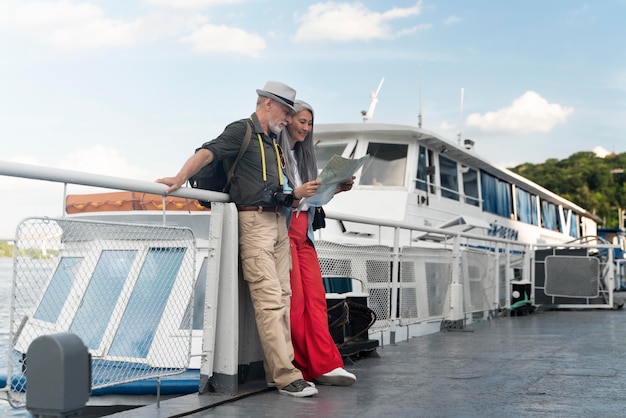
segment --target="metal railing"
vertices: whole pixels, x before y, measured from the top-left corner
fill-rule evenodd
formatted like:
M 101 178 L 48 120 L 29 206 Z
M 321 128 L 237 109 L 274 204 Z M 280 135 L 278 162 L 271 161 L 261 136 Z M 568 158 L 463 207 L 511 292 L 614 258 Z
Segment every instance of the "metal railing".
M 78 336 L 89 350 L 92 360 L 92 390 L 124 383 L 182 373 L 189 366 L 191 339 L 191 317 L 185 314 L 194 289 L 196 248 L 193 233 L 187 228 L 99 222 L 73 219 L 27 218 L 19 224 L 15 250 L 9 348 L 8 380 L 8 399 L 12 406 L 21 406 L 25 403 L 28 369 L 28 349 L 33 340 L 42 335 L 70 332 Z
M 531 245 L 493 237 L 411 225 L 403 222 L 388 222 L 347 215 L 339 216 L 326 209 L 328 231 L 319 230 L 316 245 L 324 277 L 348 277 L 355 281 L 360 289 L 368 295 L 368 305 L 375 313 L 377 319 L 370 332 L 390 332 L 394 341 L 396 328 L 434 321 L 465 322 L 481 319 L 492 313 L 511 308 L 511 281 L 515 278 L 530 280 Z M 375 226 L 367 238 L 339 236 L 341 244 L 332 236 L 343 229 L 340 224 L 333 232 L 332 221 L 339 223 L 346 222 Z
M 394 341 L 398 328 L 434 322 L 449 323 L 474 321 L 511 307 L 511 282 L 515 279 L 532 282 L 534 250 L 530 245 L 484 235 L 411 225 L 405 222 L 394 222 L 343 214 L 339 215 L 327 210 L 327 227 L 317 232 L 316 245 L 323 276 L 349 278 L 367 297 L 367 304 L 377 317 L 369 333 L 389 333 Z M 80 281 L 88 268 L 93 277 L 101 258 L 116 245 L 117 255 L 133 251 L 144 263 L 147 257 L 176 259 L 182 257 L 179 272 L 189 277 L 181 281 L 186 289 L 179 294 L 173 291 L 176 310 L 184 312 L 196 279 L 198 266 L 202 263 L 181 256 L 181 252 L 196 254 L 195 242 L 188 229 L 168 226 L 168 211 L 163 210 L 162 225 L 128 225 L 101 223 L 82 223 L 70 217 L 52 220 L 47 226 L 45 219 L 26 221 L 17 242 L 16 269 L 18 273 L 15 286 L 20 298 L 31 299 L 30 309 L 17 304 L 13 319 L 13 353 L 22 353 L 27 345 L 27 337 L 64 328 L 81 332 L 96 360 L 112 361 L 142 358 L 150 372 L 171 373 L 182 369 L 183 357 L 188 360 L 189 351 L 184 322 L 173 319 L 167 332 L 180 336 L 173 347 L 166 345 L 156 352 L 180 353 L 179 362 L 172 363 L 148 350 L 148 357 L 125 356 L 113 349 L 115 338 L 104 325 L 100 336 L 82 330 L 76 320 L 77 309 L 70 316 L 70 305 L 59 307 L 60 296 L 51 297 L 57 311 L 61 320 L 41 321 L 42 312 L 33 311 L 32 302 L 44 300 L 62 264 L 74 254 L 83 261 L 68 269 Z M 204 306 L 211 306 L 208 324 L 204 324 L 203 360 L 201 373 L 210 377 L 217 367 L 225 367 L 219 374 L 237 377 L 238 363 L 257 360 L 257 341 L 237 342 L 234 335 L 227 345 L 239 344 L 238 358 L 229 358 L 213 365 L 214 350 L 218 351 L 226 338 L 216 333 L 216 321 L 224 321 L 233 327 L 242 321 L 254 322 L 251 318 L 240 318 L 235 304 L 222 312 L 226 299 L 218 296 L 225 286 L 218 286 L 219 272 L 230 269 L 231 294 L 237 291 L 237 267 L 235 225 L 227 234 L 212 230 L 207 252 L 212 264 L 207 279 L 206 289 L 211 298 Z M 0 175 L 149 193 L 163 194 L 166 187 L 162 184 L 9 163 L 0 161 Z M 132 302 L 134 289 L 128 282 L 139 283 L 142 276 L 141 261 L 134 261 L 128 266 L 125 284 L 120 288 L 121 301 Z M 174 196 L 218 202 L 228 202 L 228 195 L 183 187 Z M 352 237 L 342 226 L 345 222 L 367 226 L 368 233 Z M 162 297 L 144 299 L 145 311 L 130 319 L 140 322 L 155 308 L 153 303 Z M 11 373 L 18 375 L 23 372 L 23 361 L 18 354 L 11 361 Z M 116 232 L 103 241 L 102 234 L 111 226 Z M 210 217 L 227 225 L 236 221 L 221 222 L 220 211 Z M 120 381 L 131 379 L 134 372 L 123 372 Z M 222 240 L 230 239 L 228 249 L 222 251 Z M 154 289 L 157 295 L 165 295 L 169 289 Z M 102 312 L 102 308 L 96 307 L 83 313 Z M 103 379 L 94 385 L 114 384 Z M 123 312 L 122 305 L 116 305 L 115 312 Z M 119 313 L 113 321 L 126 320 Z M 76 231 L 73 235 L 61 234 L 66 230 Z M 45 250 L 48 258 L 37 259 Z M 127 234 L 142 230 L 133 236 Z M 94 379 L 102 375 L 96 372 Z

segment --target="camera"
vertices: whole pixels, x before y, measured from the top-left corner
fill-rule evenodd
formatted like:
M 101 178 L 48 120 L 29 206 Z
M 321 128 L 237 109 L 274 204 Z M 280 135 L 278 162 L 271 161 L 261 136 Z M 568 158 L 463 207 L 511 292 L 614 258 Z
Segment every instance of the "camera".
M 292 206 L 294 198 L 293 194 L 287 194 L 280 192 L 275 192 L 273 195 L 273 201 L 277 206 L 290 207 Z

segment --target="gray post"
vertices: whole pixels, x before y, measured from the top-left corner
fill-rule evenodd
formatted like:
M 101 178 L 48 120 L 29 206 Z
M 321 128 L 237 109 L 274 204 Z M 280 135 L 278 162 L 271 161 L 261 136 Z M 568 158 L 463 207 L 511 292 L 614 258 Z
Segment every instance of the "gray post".
M 54 417 L 67 417 L 80 415 L 88 400 L 91 390 L 91 358 L 87 348 L 79 337 L 69 332 L 41 336 L 32 341 L 28 349 L 26 359 L 26 377 L 27 381 L 26 408 L 35 418 Z

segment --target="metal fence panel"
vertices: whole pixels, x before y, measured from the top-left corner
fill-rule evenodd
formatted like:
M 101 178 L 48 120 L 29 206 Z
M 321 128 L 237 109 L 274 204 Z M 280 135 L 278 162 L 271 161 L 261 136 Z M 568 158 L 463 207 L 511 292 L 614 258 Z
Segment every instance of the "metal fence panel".
M 369 330 L 373 331 L 390 328 L 391 320 L 391 248 L 384 246 L 375 245 L 371 246 L 345 245 L 320 240 L 315 243 L 322 272 L 322 276 L 327 277 L 332 276 L 350 278 L 361 284 L 362 291 L 368 294 L 368 307 L 375 312 L 377 320 Z
M 40 335 L 71 331 L 82 340 L 92 354 L 92 389 L 145 379 L 182 373 L 189 365 L 191 338 L 191 316 L 188 309 L 193 296 L 196 249 L 192 231 L 187 228 L 89 221 L 72 219 L 28 218 L 19 225 L 15 249 L 8 374 L 10 385 L 9 400 L 13 406 L 22 406 L 25 399 L 27 362 L 26 353 L 31 342 Z

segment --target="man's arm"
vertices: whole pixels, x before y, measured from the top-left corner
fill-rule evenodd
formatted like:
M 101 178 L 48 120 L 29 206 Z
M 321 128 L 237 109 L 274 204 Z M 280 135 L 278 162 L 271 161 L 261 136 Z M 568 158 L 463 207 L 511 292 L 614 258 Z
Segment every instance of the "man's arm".
M 192 176 L 197 173 L 200 169 L 213 161 L 215 155 L 209 149 L 201 148 L 188 159 L 184 164 L 177 175 L 173 177 L 160 178 L 155 181 L 169 186 L 165 193 L 168 194 L 178 189 Z

